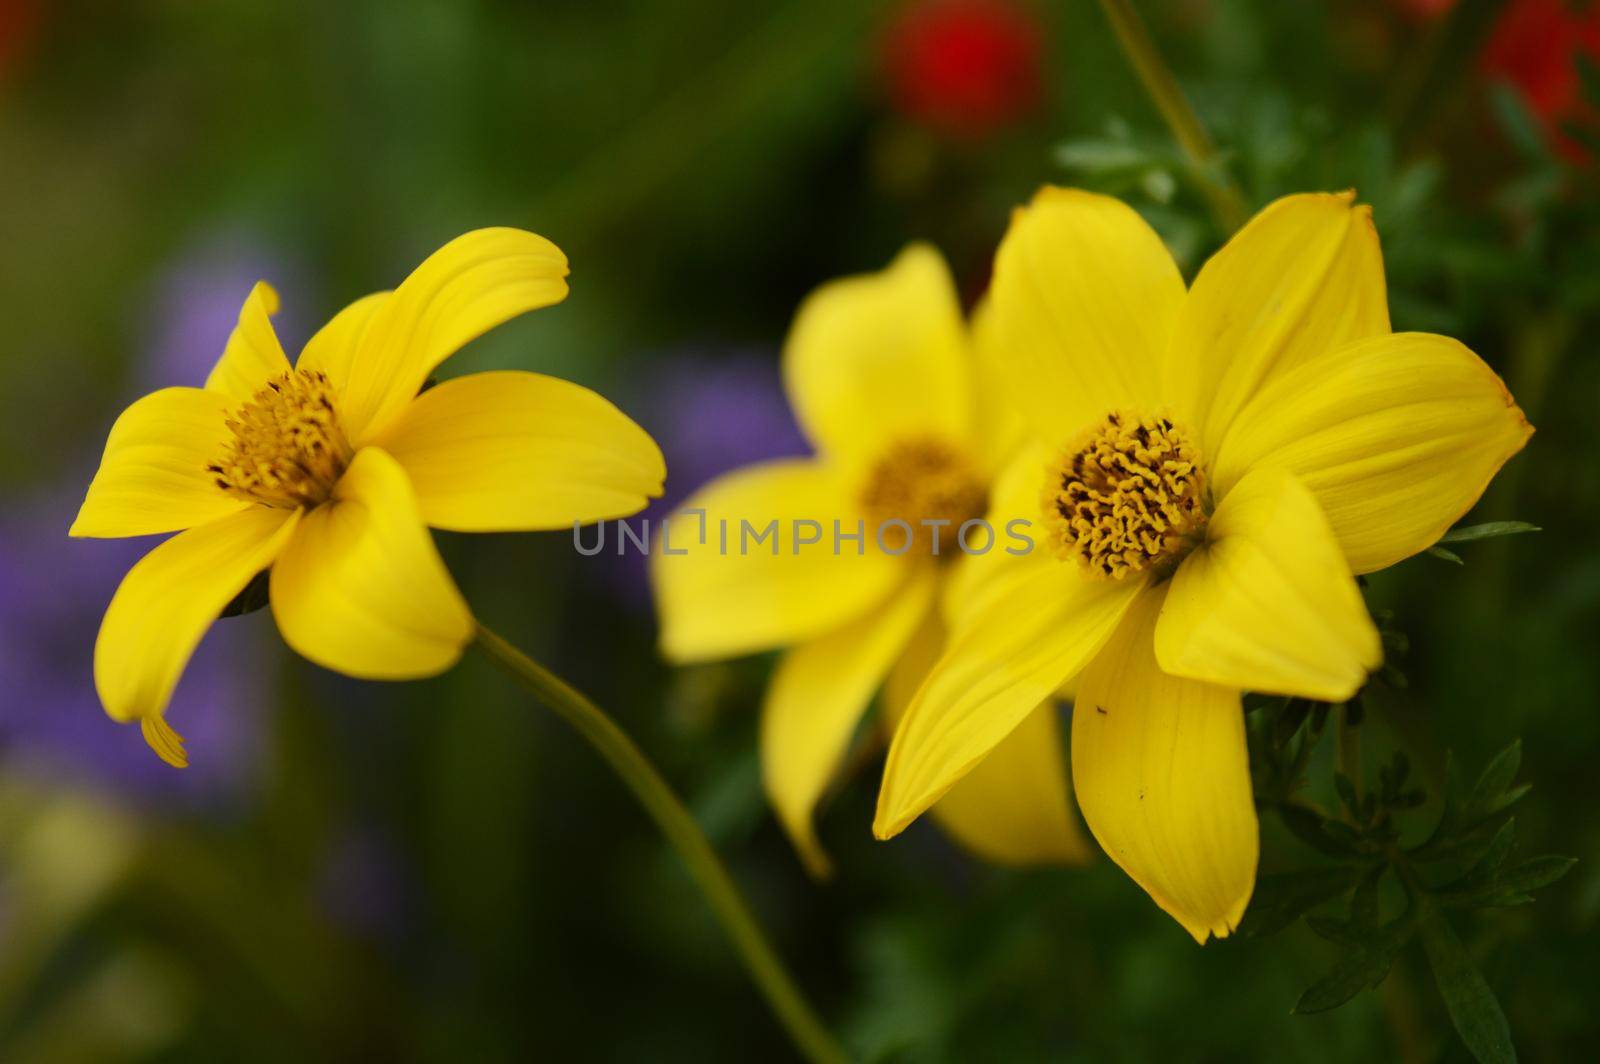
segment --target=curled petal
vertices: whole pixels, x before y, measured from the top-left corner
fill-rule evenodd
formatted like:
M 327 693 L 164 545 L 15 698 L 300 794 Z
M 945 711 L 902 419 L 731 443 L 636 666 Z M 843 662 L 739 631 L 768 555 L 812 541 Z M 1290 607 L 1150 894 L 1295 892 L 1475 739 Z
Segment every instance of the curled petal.
M 290 366 L 270 321 L 279 308 L 279 296 L 270 285 L 263 281 L 256 284 L 244 303 L 236 326 L 230 335 L 222 355 L 205 383 L 205 389 L 227 396 L 235 406 L 249 400 L 271 380 L 289 371 Z
M 475 631 L 473 618 L 450 577 L 421 518 L 405 473 L 393 458 L 375 447 L 359 451 L 339 482 L 330 501 L 307 514 L 273 568 L 270 583 L 271 606 L 280 630 L 290 647 L 317 664 L 358 678 L 399 680 L 432 676 L 454 665 Z
M 393 293 L 370 308 L 371 319 L 361 323 L 348 366 L 348 378 L 339 413 L 347 434 L 359 448 L 414 398 L 434 369 L 471 340 L 522 313 L 560 302 L 568 293 L 566 256 L 546 238 L 513 228 L 489 228 L 463 234 L 429 256 Z M 355 317 L 346 324 L 354 334 Z

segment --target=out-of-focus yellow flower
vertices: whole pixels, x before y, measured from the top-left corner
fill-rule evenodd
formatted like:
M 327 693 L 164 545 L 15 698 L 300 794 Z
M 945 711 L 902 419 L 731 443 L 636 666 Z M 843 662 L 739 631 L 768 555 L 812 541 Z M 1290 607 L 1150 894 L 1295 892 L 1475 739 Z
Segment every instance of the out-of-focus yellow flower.
M 691 663 L 786 647 L 764 699 L 760 738 L 764 782 L 770 801 L 811 872 L 825 875 L 829 863 L 813 831 L 813 810 L 844 759 L 862 717 L 880 687 L 891 727 L 944 645 L 944 627 L 937 604 L 943 584 L 962 566 L 956 539 L 963 521 L 983 517 L 992 476 L 1016 435 L 985 403 L 953 282 L 936 250 L 913 245 L 882 273 L 834 281 L 812 294 L 799 310 L 784 351 L 785 390 L 818 456 L 759 464 L 726 475 L 703 488 L 673 516 L 651 562 L 667 658 Z M 1056 709 L 1042 692 L 1011 737 L 934 809 L 946 830 L 979 855 L 1005 864 L 1080 860 L 1087 849 L 1071 813 Z
M 475 633 L 474 620 L 436 551 L 427 526 L 462 531 L 549 529 L 634 513 L 660 492 L 665 472 L 661 452 L 645 432 L 599 395 L 566 381 L 526 372 L 491 372 L 459 378 L 422 390 L 434 368 L 472 339 L 516 315 L 561 301 L 567 293 L 565 255 L 545 238 L 512 228 L 492 228 L 464 234 L 429 257 L 398 288 L 355 301 L 313 336 L 291 368 L 270 322 L 279 299 L 265 282 L 251 291 L 224 352 L 203 388 L 171 387 L 137 400 L 113 424 L 102 461 L 71 531 L 73 536 L 120 537 L 180 531 L 133 566 L 110 604 L 95 649 L 95 682 L 106 711 L 117 721 L 140 721 L 145 739 L 169 764 L 186 764 L 180 736 L 163 719 L 170 696 L 194 648 L 217 615 L 257 574 L 270 568 L 270 600 L 279 629 L 290 646 L 317 664 L 363 679 L 408 679 L 436 674 L 453 665 Z
M 1354 579 L 1425 549 L 1474 504 L 1498 469 L 1533 432 L 1499 378 L 1461 343 L 1436 335 L 1390 332 L 1380 247 L 1369 209 L 1353 205 L 1354 194 L 1291 196 L 1267 207 L 1204 266 L 1189 291 L 1158 236 L 1124 203 L 1085 192 L 1047 188 L 1016 215 L 998 253 L 985 337 L 1034 439 L 1000 479 L 989 521 L 1030 520 L 1040 548 L 1021 557 L 998 552 L 968 560 L 952 601 L 953 643 L 916 696 L 891 742 L 874 831 L 891 838 L 986 759 L 1052 690 L 1077 675 L 1071 742 L 1076 800 L 1101 847 L 1200 942 L 1236 927 L 1252 891 L 1259 848 L 1240 699 L 1242 689 L 1343 702 L 1381 661 L 1380 642 Z

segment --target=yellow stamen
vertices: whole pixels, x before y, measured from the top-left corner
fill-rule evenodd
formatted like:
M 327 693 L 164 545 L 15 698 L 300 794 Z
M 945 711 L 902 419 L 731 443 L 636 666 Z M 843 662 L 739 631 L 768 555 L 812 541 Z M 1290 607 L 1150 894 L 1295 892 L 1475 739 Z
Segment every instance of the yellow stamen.
M 935 437 L 905 439 L 889 447 L 871 470 L 859 499 L 869 525 L 869 534 L 877 534 L 889 521 L 904 521 L 912 530 L 912 545 L 920 553 L 951 554 L 962 523 L 984 516 L 987 505 L 987 489 L 966 455 L 960 450 Z M 890 529 L 880 533 L 892 549 L 897 547 L 903 533 Z
M 1197 449 L 1186 431 L 1167 417 L 1114 412 L 1066 451 L 1050 472 L 1041 497 L 1050 542 L 1060 557 L 1078 559 L 1091 576 L 1116 579 L 1179 560 L 1197 542 L 1207 519 L 1203 498 L 1204 478 Z
M 272 379 L 226 423 L 235 436 L 226 455 L 208 467 L 221 489 L 254 502 L 281 508 L 314 507 L 327 499 L 354 454 L 339 425 L 334 390 L 324 372 L 299 369 Z

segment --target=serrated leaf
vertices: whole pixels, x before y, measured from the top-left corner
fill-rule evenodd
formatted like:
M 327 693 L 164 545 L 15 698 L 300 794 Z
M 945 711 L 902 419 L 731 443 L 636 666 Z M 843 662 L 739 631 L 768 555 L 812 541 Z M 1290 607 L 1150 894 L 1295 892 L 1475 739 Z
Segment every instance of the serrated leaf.
M 1514 782 L 1521 763 L 1521 741 L 1519 738 L 1495 756 L 1481 773 L 1474 785 L 1467 804 L 1474 812 L 1487 813 L 1495 811 L 1492 807 L 1504 795 Z
M 1410 940 L 1416 927 L 1408 912 L 1380 928 L 1360 929 L 1351 925 L 1337 926 L 1336 922 L 1318 921 L 1319 933 L 1327 932 L 1325 937 L 1346 938 L 1358 943 L 1343 952 L 1329 973 L 1302 994 L 1293 1011 L 1297 1013 L 1323 1012 L 1342 1005 L 1364 989 L 1376 987 L 1384 981 L 1397 954 Z
M 1543 531 L 1540 527 L 1524 521 L 1497 521 L 1451 529 L 1438 540 L 1438 544 L 1468 542 L 1525 533 Z
M 1341 895 L 1353 887 L 1364 870 L 1361 866 L 1337 866 L 1333 867 L 1264 875 L 1259 878 L 1251 901 L 1238 930 L 1239 934 L 1248 937 L 1259 937 L 1274 934 L 1286 928 L 1311 910 Z
M 1577 862 L 1576 858 L 1554 855 L 1546 855 L 1530 859 L 1501 874 L 1496 881 L 1497 885 L 1505 889 L 1520 892 L 1527 892 L 1547 886 L 1561 879 Z
M 1485 817 L 1444 835 L 1426 845 L 1409 851 L 1413 860 L 1422 862 L 1459 861 L 1468 865 L 1475 864 L 1487 850 L 1503 825 L 1492 817 Z
M 1524 783 L 1511 788 L 1503 792 L 1481 811 L 1483 815 L 1490 816 L 1503 811 L 1522 799 L 1532 788 L 1532 783 Z
M 1324 836 L 1332 840 L 1336 845 L 1340 845 L 1355 853 L 1364 853 L 1365 849 L 1361 835 L 1352 827 L 1340 821 L 1326 820 L 1321 823 L 1321 830 Z
M 1310 1014 L 1327 1011 L 1341 1006 L 1363 990 L 1376 987 L 1384 981 L 1392 965 L 1394 954 L 1389 952 L 1368 950 L 1356 948 L 1343 954 L 1330 973 L 1305 991 L 1297 1002 L 1293 1011 L 1299 1014 Z
M 1343 945 L 1356 946 L 1362 942 L 1364 937 L 1362 932 L 1353 927 L 1350 921 L 1315 915 L 1306 917 L 1307 926 L 1321 938 Z
M 1443 547 L 1437 545 L 1427 548 L 1426 553 L 1432 556 L 1459 566 L 1464 566 L 1464 560 L 1457 554 Z
M 1437 986 L 1457 1033 L 1476 1059 L 1484 1064 L 1514 1064 L 1517 1058 L 1506 1019 L 1500 1005 L 1452 927 L 1436 907 L 1429 905 L 1421 915 L 1419 923 L 1423 944 Z
M 1335 840 L 1323 829 L 1329 824 L 1317 813 L 1293 802 L 1284 802 L 1276 807 L 1280 818 L 1288 829 L 1299 839 L 1328 856 L 1344 859 L 1361 856 L 1360 850 L 1346 842 Z
M 1516 822 L 1514 817 L 1506 820 L 1496 832 L 1483 854 L 1474 866 L 1470 875 L 1474 877 L 1480 876 L 1487 877 L 1498 869 L 1508 855 L 1515 839 Z

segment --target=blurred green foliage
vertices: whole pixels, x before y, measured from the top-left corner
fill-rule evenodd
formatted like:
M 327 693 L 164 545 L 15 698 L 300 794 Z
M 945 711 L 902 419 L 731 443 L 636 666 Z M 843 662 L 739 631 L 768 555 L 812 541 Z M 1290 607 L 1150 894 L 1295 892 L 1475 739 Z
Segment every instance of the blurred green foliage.
M 478 224 L 521 224 L 551 237 L 572 256 L 572 298 L 475 343 L 447 372 L 511 366 L 556 372 L 628 403 L 660 352 L 695 345 L 778 345 L 798 298 L 822 279 L 883 265 L 908 238 L 934 239 L 975 292 L 1010 209 L 1044 181 L 1080 183 L 1125 195 L 1156 223 L 1190 273 L 1220 240 L 1181 161 L 1090 2 L 1040 4 L 1047 100 L 1031 119 L 982 143 L 952 143 L 898 119 L 884 104 L 872 63 L 889 7 L 846 0 L 745 4 L 724 0 L 559 2 L 66 0 L 50 4 L 0 77 L 0 319 L 5 326 L 0 492 L 6 500 L 82 473 L 137 381 L 153 278 L 210 233 L 240 233 L 297 272 L 299 336 L 355 296 L 390 283 L 444 239 Z M 236 620 L 262 637 L 278 695 L 247 800 L 197 814 L 56 784 L 12 750 L 0 779 L 0 1058 L 8 1060 L 779 1060 L 790 1052 L 671 855 L 586 749 L 477 660 L 422 685 L 356 685 L 291 659 L 260 614 Z M 1600 1056 L 1593 974 L 1600 962 L 1600 828 L 1596 828 L 1600 482 L 1594 402 L 1600 397 L 1600 207 L 1594 164 L 1562 156 L 1513 89 L 1488 83 L 1473 59 L 1496 5 L 1465 3 L 1444 29 L 1411 21 L 1383 1 L 1155 0 L 1141 6 L 1253 206 L 1291 190 L 1354 187 L 1373 205 L 1385 245 L 1394 325 L 1455 334 L 1495 365 L 1540 431 L 1470 519 L 1531 521 L 1542 533 L 1460 545 L 1461 568 L 1422 556 L 1374 578 L 1368 596 L 1410 640 L 1406 686 L 1370 691 L 1362 731 L 1372 766 L 1402 750 L 1436 804 L 1449 748 L 1473 765 L 1522 736 L 1522 775 L 1537 787 L 1519 806 L 1517 852 L 1577 854 L 1577 869 L 1530 904 L 1428 936 L 1435 961 L 1471 955 L 1528 1060 Z M 811 884 L 764 809 L 753 747 L 764 661 L 671 672 L 656 661 L 650 612 L 615 596 L 562 536 L 443 537 L 446 558 L 479 613 L 611 708 L 684 792 L 818 1002 L 864 1057 L 901 1060 L 1426 1060 L 1463 1058 L 1420 951 L 1398 952 L 1384 986 L 1333 1012 L 1291 1016 L 1298 995 L 1335 965 L 1339 950 L 1304 924 L 1199 948 L 1107 861 L 1083 870 L 1016 872 L 978 867 L 923 825 L 890 846 L 871 841 L 869 772 L 841 791 L 821 822 L 839 877 Z M 1304 868 L 1306 848 L 1276 819 L 1263 817 L 1265 876 Z M 1330 742 L 1308 754 L 1309 799 L 1335 809 Z M 93 627 L 71 648 L 87 671 Z

